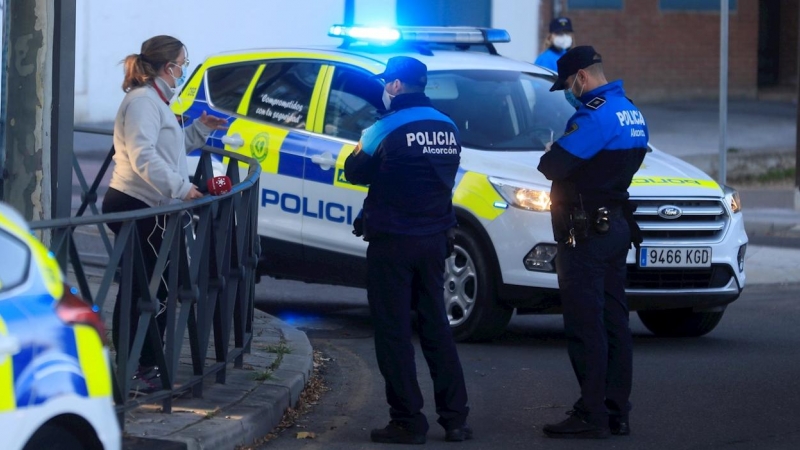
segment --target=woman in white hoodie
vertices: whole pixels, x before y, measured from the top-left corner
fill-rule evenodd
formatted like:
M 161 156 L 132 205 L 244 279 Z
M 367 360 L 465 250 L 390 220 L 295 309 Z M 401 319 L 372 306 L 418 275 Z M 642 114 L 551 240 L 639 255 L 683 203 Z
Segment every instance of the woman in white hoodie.
M 178 201 L 190 201 L 204 196 L 189 180 L 186 152 L 202 146 L 213 129 L 226 129 L 227 120 L 206 114 L 184 129 L 168 105 L 175 91 L 187 79 L 189 63 L 186 47 L 180 40 L 170 36 L 160 35 L 149 39 L 142 44 L 140 53 L 127 56 L 124 61 L 125 76 L 122 87 L 126 94 L 117 113 L 114 126 L 114 170 L 103 203 L 103 213 L 122 212 L 164 205 Z M 152 273 L 163 238 L 165 223 L 164 216 L 138 220 L 136 226 L 143 251 L 147 274 Z M 135 388 L 142 390 L 154 390 L 161 387 L 157 384 L 159 373 L 156 363 L 156 351 L 146 338 L 135 377 L 140 382 Z M 131 345 L 137 328 L 139 313 L 137 305 L 139 296 L 138 281 L 135 277 L 130 314 Z M 115 348 L 119 353 L 120 293 L 118 293 L 113 317 L 112 336 Z M 162 303 L 166 300 L 166 285 L 162 282 L 157 295 Z M 165 314 L 157 314 L 159 333 L 163 336 Z M 119 233 L 123 223 L 108 223 L 115 235 Z

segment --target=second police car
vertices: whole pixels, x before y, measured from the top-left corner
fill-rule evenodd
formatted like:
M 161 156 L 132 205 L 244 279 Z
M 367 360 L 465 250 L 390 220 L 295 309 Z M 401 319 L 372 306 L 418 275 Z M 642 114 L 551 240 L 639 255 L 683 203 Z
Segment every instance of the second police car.
M 333 26 L 328 34 L 344 39 L 342 46 L 252 50 L 210 56 L 193 74 L 173 104 L 174 112 L 196 119 L 203 111 L 228 118 L 229 130 L 213 132 L 208 144 L 253 156 L 262 165 L 259 224 L 262 246 L 261 273 L 274 277 L 353 286 L 364 286 L 366 243 L 351 234 L 353 220 L 360 211 L 367 189 L 346 182 L 342 163 L 382 108 L 383 85 L 371 76 L 382 72 L 390 56 L 411 55 L 429 66 L 427 93 L 436 108 L 449 115 L 459 128 L 464 151 L 453 195 L 459 223 L 455 255 L 448 260 L 445 287 L 446 308 L 455 336 L 461 340 L 490 339 L 504 330 L 515 308 L 519 314 L 557 312 L 559 305 L 554 260 L 557 256 L 550 223 L 549 182 L 535 169 L 547 143 L 560 137 L 573 110 L 560 92 L 549 92 L 554 75 L 540 67 L 498 56 L 493 43 L 510 40 L 505 30 L 443 27 L 368 28 Z M 645 240 L 639 253 L 632 249 L 628 257 L 628 291 L 631 307 L 653 333 L 665 335 L 698 336 L 709 332 L 719 323 L 727 304 L 737 299 L 745 284 L 744 257 L 747 242 L 738 194 L 685 162 L 653 149 L 634 179 L 630 190 Z
M 104 329 L 100 316 L 90 304 L 77 296 L 78 290 L 65 284 L 61 270 L 53 254 L 31 234 L 23 218 L 7 204 L 0 203 L 0 293 L 0 431 L 0 448 L 7 450 L 67 449 L 74 450 L 115 450 L 121 448 L 121 434 L 112 398 L 112 384 L 108 352 L 104 344 Z

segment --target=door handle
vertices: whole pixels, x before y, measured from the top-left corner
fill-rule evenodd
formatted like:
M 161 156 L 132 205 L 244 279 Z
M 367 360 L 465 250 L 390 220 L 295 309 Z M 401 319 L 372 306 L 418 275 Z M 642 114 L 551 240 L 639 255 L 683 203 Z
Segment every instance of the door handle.
M 227 135 L 223 136 L 221 140 L 223 144 L 227 145 L 236 150 L 240 148 L 244 145 L 244 141 L 240 134 L 236 133 L 232 135 Z
M 314 155 L 311 157 L 311 161 L 316 164 L 320 166 L 324 170 L 328 170 L 336 164 L 336 161 L 330 153 L 327 152 L 320 155 Z
M 18 339 L 14 337 L 10 336 L 4 336 L 0 338 L 0 358 L 10 354 L 12 356 L 16 354 L 20 351 L 20 345 Z

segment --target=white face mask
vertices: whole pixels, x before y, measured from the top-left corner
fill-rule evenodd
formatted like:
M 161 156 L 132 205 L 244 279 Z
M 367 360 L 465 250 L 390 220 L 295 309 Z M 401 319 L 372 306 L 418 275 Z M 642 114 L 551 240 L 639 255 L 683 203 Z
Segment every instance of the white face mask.
M 554 46 L 563 50 L 565 50 L 571 47 L 573 43 L 572 36 L 565 34 L 561 35 L 556 35 L 552 41 Z
M 382 100 L 386 110 L 390 109 L 391 102 L 392 100 L 395 96 L 390 94 L 384 89 L 382 96 Z

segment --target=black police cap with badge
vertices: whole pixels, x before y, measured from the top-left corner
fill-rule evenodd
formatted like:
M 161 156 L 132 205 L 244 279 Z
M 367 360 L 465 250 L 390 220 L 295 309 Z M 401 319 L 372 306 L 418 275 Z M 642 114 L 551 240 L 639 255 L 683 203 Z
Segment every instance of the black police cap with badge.
M 375 75 L 374 78 L 381 78 L 387 83 L 398 79 L 404 83 L 420 87 L 425 87 L 427 83 L 427 66 L 423 63 L 415 58 L 404 56 L 397 56 L 389 59 L 385 70 L 383 73 Z
M 571 49 L 557 61 L 557 66 L 558 78 L 550 89 L 550 91 L 562 90 L 567 89 L 566 82 L 569 77 L 575 74 L 580 70 L 595 64 L 602 62 L 601 55 L 596 52 L 592 46 L 579 46 Z

